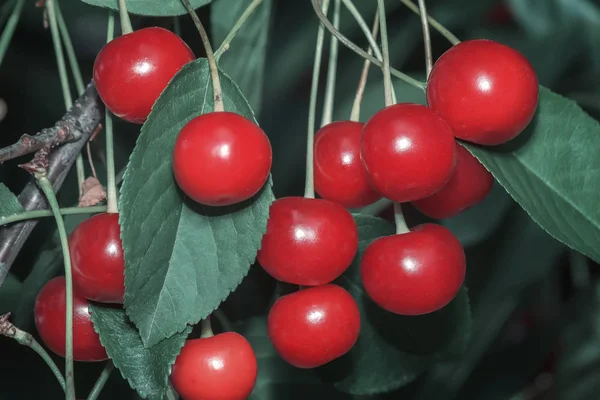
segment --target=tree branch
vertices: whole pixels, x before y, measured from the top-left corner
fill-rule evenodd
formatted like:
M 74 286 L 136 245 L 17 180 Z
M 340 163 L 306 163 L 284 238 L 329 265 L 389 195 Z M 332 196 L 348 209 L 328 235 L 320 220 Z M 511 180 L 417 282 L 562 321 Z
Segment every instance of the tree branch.
M 54 127 L 46 131 L 55 130 L 58 135 L 58 129 L 68 133 L 77 139 L 58 148 L 50 154 L 48 166 L 48 178 L 52 184 L 55 191 L 60 189 L 68 172 L 73 165 L 77 156 L 101 120 L 104 114 L 104 109 L 93 84 L 89 84 L 82 96 L 78 99 L 73 106 Z M 0 228 L 0 286 L 1 286 L 14 261 L 38 221 L 36 219 Z M 38 187 L 33 177 L 28 183 L 18 197 L 25 210 L 32 210 L 47 209 L 48 205 L 43 194 Z

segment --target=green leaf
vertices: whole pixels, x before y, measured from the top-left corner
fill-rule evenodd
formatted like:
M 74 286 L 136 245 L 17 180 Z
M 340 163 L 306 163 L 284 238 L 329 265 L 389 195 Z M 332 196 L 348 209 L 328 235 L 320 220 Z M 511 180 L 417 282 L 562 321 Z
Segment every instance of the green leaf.
M 518 137 L 505 145 L 486 148 L 465 143 L 466 148 L 480 160 L 508 192 L 539 225 L 558 240 L 600 262 L 600 166 L 600 160 L 597 156 L 597 150 L 600 146 L 600 124 L 585 113 L 573 102 L 541 86 L 538 110 L 529 127 Z
M 127 0 L 127 8 L 129 13 L 147 16 L 154 16 L 158 17 L 175 16 L 187 14 L 187 11 L 181 0 Z M 81 0 L 84 2 L 91 5 L 100 7 L 109 8 L 118 12 L 118 0 Z M 194 8 L 197 8 L 209 4 L 213 0 L 190 0 L 190 2 Z
M 131 323 L 122 309 L 90 303 L 91 318 L 96 331 L 100 336 L 100 340 L 112 361 L 133 389 L 137 391 L 141 397 L 153 400 L 162 400 L 168 386 L 168 378 L 170 374 L 171 367 L 179 353 L 187 337 L 191 331 L 191 327 L 186 328 L 183 332 L 163 340 L 150 349 L 144 347 L 136 327 Z
M 17 198 L 4 184 L 0 182 L 0 219 L 6 217 L 24 212 L 24 210 L 22 206 Z
M 212 111 L 212 86 L 206 59 L 200 59 L 186 65 L 173 79 L 157 101 L 141 132 L 127 168 L 121 192 L 120 224 L 126 265 L 125 274 L 125 305 L 128 315 L 140 331 L 144 345 L 149 347 L 208 316 L 242 281 L 254 261 L 266 228 L 269 208 L 274 199 L 271 189 L 272 183 L 270 179 L 259 194 L 245 202 L 227 207 L 206 207 L 186 199 L 174 180 L 171 163 L 172 150 L 179 131 L 189 120 L 201 114 Z M 253 112 L 235 84 L 226 74 L 220 74 L 225 108 L 254 120 Z
M 256 114 L 260 114 L 267 42 L 270 25 L 270 19 L 272 7 L 272 0 L 264 0 L 242 27 L 235 38 L 230 44 L 230 48 L 219 61 L 219 67 L 235 80 L 242 92 L 247 94 L 249 102 Z M 226 36 L 240 16 L 253 0 L 218 0 L 211 7 L 212 38 L 214 43 L 222 43 Z
M 361 314 L 361 330 L 358 342 L 347 355 L 321 368 L 320 374 L 325 380 L 332 381 L 338 390 L 356 395 L 367 395 L 391 391 L 409 383 L 429 367 L 438 362 L 461 356 L 466 351 L 471 331 L 471 316 L 468 296 L 465 288 L 461 289 L 457 297 L 443 309 L 431 314 L 411 317 L 397 315 L 387 312 L 375 305 L 364 291 L 360 279 L 359 263 L 361 256 L 368 244 L 378 237 L 395 234 L 395 229 L 391 224 L 379 218 L 358 214 L 354 215 L 359 231 L 359 253 L 350 267 L 336 282 L 347 289 L 358 302 Z

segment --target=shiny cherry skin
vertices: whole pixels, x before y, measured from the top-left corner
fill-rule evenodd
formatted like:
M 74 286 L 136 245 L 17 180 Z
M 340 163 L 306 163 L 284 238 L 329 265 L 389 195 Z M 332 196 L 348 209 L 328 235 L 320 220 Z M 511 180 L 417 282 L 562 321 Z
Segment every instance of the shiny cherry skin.
M 237 333 L 231 332 L 225 332 L 211 337 L 189 340 L 184 345 L 172 368 L 170 379 L 176 391 L 186 400 L 246 400 L 253 389 L 257 375 L 257 362 L 255 354 L 251 346 L 245 338 Z
M 95 85 L 99 95 L 107 107 L 112 113 L 125 120 L 135 123 L 143 123 L 147 118 L 153 105 L 174 75 L 187 63 L 195 59 L 193 52 L 179 37 L 170 31 L 159 27 L 149 27 L 118 37 L 106 44 L 96 57 L 93 68 L 93 76 Z
M 360 157 L 360 139 L 364 123 L 352 121 L 336 121 L 321 128 L 315 135 L 314 160 L 314 182 L 316 192 L 322 197 L 340 204 L 348 208 L 364 207 L 382 198 L 371 186 Z
M 484 145 L 499 145 L 512 139 L 524 130 L 533 118 L 537 107 L 539 89 L 537 76 L 530 62 L 519 52 L 505 45 L 489 40 L 469 40 L 461 43 L 451 48 L 438 59 L 431 72 L 427 87 L 427 99 L 429 106 L 438 112 L 451 126 L 456 137 L 467 141 Z
M 477 159 L 462 146 L 457 144 L 457 162 L 455 170 L 450 180 L 442 189 L 431 196 L 423 199 L 412 202 L 413 206 L 427 216 L 438 219 L 449 218 L 457 215 L 464 210 L 481 202 L 489 193 L 493 186 L 494 178 Z
M 122 304 L 125 290 L 124 281 L 124 258 L 118 219 L 118 214 L 104 213 L 95 215 L 79 224 L 69 238 L 69 247 L 71 258 L 74 287 L 87 299 L 104 303 L 118 303 Z
M 65 351 L 66 297 L 66 285 L 65 278 L 61 276 L 48 281 L 39 293 L 34 306 L 34 317 L 37 330 L 44 344 L 53 352 L 61 357 L 65 357 Z M 74 288 L 73 295 L 73 355 L 75 361 L 102 361 L 108 359 L 107 353 L 101 343 L 98 335 L 95 331 L 88 308 L 88 301 Z
M 458 293 L 464 280 L 466 269 L 465 253 L 459 240 L 445 227 L 435 224 L 424 224 L 414 228 L 407 233 L 378 238 L 369 245 L 363 254 L 360 268 L 361 278 L 365 291 L 374 302 L 384 309 L 393 313 L 404 315 L 420 315 L 433 312 L 446 306 Z
M 238 114 L 230 112 L 211 112 L 194 118 L 184 126 L 176 140 L 173 155 L 173 169 L 176 181 L 185 194 L 195 201 L 210 206 L 225 206 L 241 202 L 250 198 L 260 191 L 268 178 L 272 162 L 272 151 L 269 139 L 262 129 L 253 122 Z
M 360 314 L 356 301 L 346 290 L 337 285 L 329 284 L 309 288 L 281 297 L 274 304 L 269 312 L 267 325 L 269 337 L 278 354 L 288 363 L 298 368 L 314 368 L 328 363 L 346 354 L 354 345 L 359 337 L 360 327 Z
M 386 198 L 401 203 L 420 199 L 431 195 L 441 189 L 450 180 L 456 161 L 455 139 L 449 125 L 431 109 L 422 105 L 407 103 L 400 103 L 380 110 L 368 120 L 364 127 L 361 139 L 361 156 L 373 187 Z
M 358 231 L 351 214 L 343 206 L 324 199 L 315 199 L 299 197 L 286 197 L 277 200 L 271 205 L 266 233 L 263 237 L 261 248 L 258 253 L 257 260 L 266 272 L 279 281 L 306 286 L 315 286 L 329 283 L 341 275 L 352 263 L 358 247 Z

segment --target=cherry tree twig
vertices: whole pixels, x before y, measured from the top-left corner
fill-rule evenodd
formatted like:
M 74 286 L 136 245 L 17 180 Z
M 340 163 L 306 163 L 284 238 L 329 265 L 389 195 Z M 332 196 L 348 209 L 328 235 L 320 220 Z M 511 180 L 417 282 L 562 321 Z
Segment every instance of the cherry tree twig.
M 62 129 L 71 133 L 76 139 L 70 143 L 65 144 L 53 151 L 49 150 L 58 144 L 46 138 L 46 146 L 37 147 L 33 150 L 21 153 L 26 154 L 39 149 L 38 159 L 48 154 L 48 178 L 51 182 L 55 191 L 59 190 L 62 185 L 67 174 L 74 163 L 77 156 L 103 117 L 103 107 L 94 87 L 91 83 L 82 96 L 76 101 L 74 105 L 55 126 L 54 130 Z M 36 224 L 36 219 L 0 228 L 0 287 L 4 281 L 14 261 Z M 22 191 L 18 197 L 25 211 L 48 209 L 48 205 L 43 194 L 37 186 L 36 181 L 32 178 Z

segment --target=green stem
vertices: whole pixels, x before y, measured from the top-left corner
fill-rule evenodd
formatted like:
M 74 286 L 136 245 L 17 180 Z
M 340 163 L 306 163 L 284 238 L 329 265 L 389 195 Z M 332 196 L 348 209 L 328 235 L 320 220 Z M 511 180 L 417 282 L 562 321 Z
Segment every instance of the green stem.
M 340 42 L 357 54 L 364 58 L 369 60 L 373 64 L 381 68 L 383 67 L 383 63 L 378 60 L 364 51 L 357 45 L 351 41 L 338 30 L 336 30 L 326 16 L 321 10 L 319 6 L 320 3 L 326 0 L 311 0 L 311 2 L 315 11 L 316 15 L 328 31 L 332 34 L 337 37 Z M 424 91 L 426 86 L 425 83 L 419 81 L 402 72 L 390 67 L 391 74 L 406 82 L 407 83 Z
M 368 78 L 368 74 L 371 64 L 369 60 L 365 60 L 364 63 L 360 78 L 352 108 L 350 118 L 351 121 L 359 121 L 360 119 L 361 104 L 364 96 L 364 92 L 366 87 L 366 83 Z M 371 33 L 371 36 L 375 39 L 377 38 L 379 26 L 378 9 L 375 14 L 374 21 Z M 368 54 L 373 54 L 373 49 L 371 46 L 368 50 Z
M 118 213 L 118 204 L 115 171 L 114 148 L 114 141 L 112 116 L 108 108 L 105 111 L 105 124 L 106 146 L 107 174 L 107 213 Z M 113 12 L 109 10 L 107 29 L 107 43 L 113 39 L 114 35 L 114 16 Z
M 243 25 L 252 14 L 257 7 L 261 4 L 263 0 L 253 0 L 248 6 L 238 19 L 217 50 L 216 50 L 214 55 L 217 62 L 219 61 L 224 52 L 228 50 L 231 42 L 235 37 Z
M 223 99 L 221 85 L 216 61 L 208 35 L 196 12 L 188 0 L 181 0 L 191 17 L 200 35 L 206 54 L 211 74 L 211 78 L 213 86 L 214 98 L 214 112 L 220 112 L 224 111 Z
M 426 7 L 425 0 L 418 0 L 419 5 L 419 9 L 422 27 L 424 43 L 425 55 L 426 73 L 426 77 L 428 78 L 432 69 L 433 62 L 429 26 L 427 18 L 427 12 Z
M 213 334 L 210 318 L 210 314 L 209 316 L 201 321 L 201 338 L 208 338 L 214 336 L 214 332 Z
M 177 397 L 174 392 L 173 388 L 170 385 L 166 393 L 167 400 L 176 400 L 177 398 Z
M 122 35 L 128 34 L 133 32 L 133 30 L 130 19 L 127 9 L 126 2 L 126 0 L 119 0 L 118 5 L 119 3 L 119 14 L 120 18 L 121 28 Z
M 66 23 L 59 5 L 59 0 L 54 0 L 56 17 L 60 34 L 64 43 L 65 49 L 73 75 L 75 81 L 75 85 L 78 93 L 80 96 L 85 91 L 85 87 L 82 76 L 81 70 L 78 63 L 75 52 Z M 85 174 L 83 158 L 81 154 L 78 154 L 76 160 L 76 169 L 80 196 L 82 193 L 82 185 L 85 179 Z
M 435 29 L 442 35 L 450 42 L 455 45 L 461 42 L 457 37 L 440 23 L 436 20 L 430 16 L 427 16 L 427 19 L 430 25 Z M 410 0 L 399 0 L 411 10 L 418 15 L 420 15 L 419 7 L 414 3 Z
M 180 20 L 178 16 L 174 16 L 176 17 L 173 17 L 173 31 L 176 35 L 181 37 L 182 33 L 181 29 L 181 25 Z
M 392 88 L 390 66 L 389 47 L 387 31 L 387 27 L 385 9 L 385 4 L 384 0 L 378 0 L 379 17 L 381 36 L 383 59 L 383 71 L 384 83 L 385 103 L 386 107 L 394 104 L 392 93 Z
M 65 108 L 68 110 L 72 107 L 73 103 L 67 72 L 64 54 L 60 37 L 55 9 L 55 0 L 46 0 L 46 9 L 48 16 L 50 27 L 58 69 L 61 86 Z
M 396 232 L 397 234 L 401 234 L 409 232 L 410 230 L 404 218 L 401 206 L 401 204 L 397 202 L 394 202 L 394 215 L 396 227 Z
M 11 12 L 5 27 L 0 38 L 0 67 L 15 31 L 19 21 L 26 0 L 17 0 L 14 4 Z
M 326 83 L 324 106 L 321 123 L 321 127 L 332 122 L 334 101 L 337 65 L 339 45 L 336 37 L 332 35 L 330 43 L 330 51 Z M 340 23 L 340 16 L 341 0 L 335 0 L 334 5 L 334 9 L 333 24 L 336 29 L 339 29 Z
M 66 321 L 65 360 L 66 390 L 66 400 L 75 400 L 75 388 L 74 379 L 73 356 L 73 293 L 72 280 L 71 261 L 67 235 L 60 209 L 51 183 L 46 176 L 45 173 L 34 173 L 39 186 L 44 193 L 50 206 L 55 218 L 61 243 L 64 262 L 66 289 Z M 51 2 L 53 0 L 46 0 Z
M 354 18 L 357 23 L 365 36 L 369 44 L 371 50 L 374 54 L 376 59 L 381 62 L 383 62 L 383 57 L 378 44 L 368 25 L 362 16 L 359 10 L 357 9 L 352 0 L 342 0 L 345 6 L 350 13 Z M 377 10 L 377 16 L 379 13 Z
M 25 220 L 27 220 L 53 216 L 53 211 L 49 210 L 35 210 L 0 218 L 0 226 L 1 226 Z M 108 207 L 100 205 L 101 206 L 83 207 L 76 207 L 62 208 L 59 210 L 62 216 L 63 215 L 88 214 L 105 212 Z
M 16 0 L 8 0 L 3 3 L 0 7 L 0 27 L 3 26 L 6 22 L 9 16 L 12 12 L 16 3 Z
M 97 399 L 114 368 L 114 364 L 109 360 L 95 384 L 87 399 L 88 400 L 95 400 Z
M 307 198 L 315 198 L 314 181 L 314 139 L 316 115 L 316 108 L 318 92 L 318 88 L 320 69 L 324 39 L 324 29 L 323 24 L 319 24 L 317 36 L 312 78 L 310 97 L 308 121 L 307 146 L 305 188 L 304 196 Z M 322 12 L 326 14 L 329 6 L 329 0 L 322 0 L 322 6 L 323 8 Z

